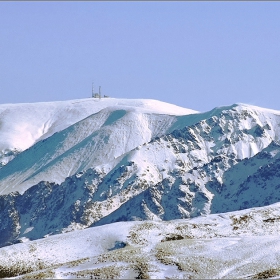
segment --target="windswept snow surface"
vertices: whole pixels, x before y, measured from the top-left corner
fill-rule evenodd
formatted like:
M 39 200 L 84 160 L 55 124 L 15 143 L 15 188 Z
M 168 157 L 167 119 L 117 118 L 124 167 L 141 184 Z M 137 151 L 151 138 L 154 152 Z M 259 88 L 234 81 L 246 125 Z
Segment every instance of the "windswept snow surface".
M 9 104 L 0 106 L 0 116 L 2 125 L 0 131 L 1 135 L 0 148 L 2 152 L 2 164 L 7 163 L 14 151 L 22 151 L 30 148 L 1 170 L 0 175 L 0 193 L 4 194 L 13 191 L 18 191 L 22 192 L 31 186 L 43 180 L 60 183 L 68 176 L 109 161 L 124 154 L 139 145 L 149 141 L 154 137 L 164 134 L 176 120 L 175 116 L 196 113 L 196 111 L 186 109 L 170 104 L 154 100 L 146 100 L 142 99 L 136 100 L 107 98 L 99 99 L 92 98 L 88 99 L 58 102 L 26 104 Z
M 0 131 L 1 136 L 0 143 L 0 159 L 3 165 L 7 163 L 12 152 L 16 151 L 20 152 L 29 148 L 37 142 L 50 136 L 57 132 L 62 130 L 87 117 L 105 108 L 112 106 L 118 106 L 138 108 L 155 113 L 161 114 L 180 115 L 195 113 L 196 111 L 184 108 L 174 105 L 154 100 L 136 99 L 121 99 L 109 98 L 103 99 L 90 98 L 86 99 L 82 99 L 66 101 L 13 104 L 0 104 L 0 118 L 1 122 Z

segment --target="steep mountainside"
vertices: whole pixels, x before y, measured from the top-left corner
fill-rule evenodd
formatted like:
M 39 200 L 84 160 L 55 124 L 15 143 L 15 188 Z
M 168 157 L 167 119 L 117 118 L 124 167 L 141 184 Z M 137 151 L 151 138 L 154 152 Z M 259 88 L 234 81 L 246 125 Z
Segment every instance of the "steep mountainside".
M 0 105 L 0 167 L 6 164 L 19 153 L 27 149 L 39 141 L 45 139 L 57 132 L 69 127 L 79 121 L 110 106 L 130 106 L 136 108 L 142 108 L 148 111 L 150 110 L 155 113 L 171 114 L 175 112 L 178 116 L 197 112 L 195 111 L 183 108 L 170 104 L 154 100 L 134 99 L 120 99 L 110 98 L 102 99 L 91 98 L 85 99 L 55 102 L 30 103 L 16 104 L 4 104 Z
M 280 112 L 242 104 L 216 108 L 209 112 L 196 114 L 192 111 L 183 109 L 177 114 L 167 105 L 162 109 L 156 109 L 157 105 L 147 106 L 138 106 L 124 102 L 114 106 L 110 104 L 105 108 L 37 143 L 17 156 L 0 170 L 0 183 L 2 196 L 0 198 L 0 246 L 8 245 L 20 241 L 37 239 L 49 235 L 120 221 L 147 220 L 169 220 L 194 217 L 267 205 L 280 201 L 279 169 L 280 159 L 279 135 Z
M 103 109 L 99 112 L 88 117 L 76 123 L 46 139 L 37 143 L 30 148 L 19 155 L 11 162 L 6 166 L 1 169 L 0 178 L 0 189 L 2 194 L 14 191 L 18 191 L 22 192 L 31 186 L 44 180 L 60 183 L 67 177 L 89 168 L 104 164 L 123 155 L 138 146 L 166 133 L 175 126 L 184 126 L 182 122 L 178 123 L 177 116 L 154 114 L 136 107 L 115 106 Z

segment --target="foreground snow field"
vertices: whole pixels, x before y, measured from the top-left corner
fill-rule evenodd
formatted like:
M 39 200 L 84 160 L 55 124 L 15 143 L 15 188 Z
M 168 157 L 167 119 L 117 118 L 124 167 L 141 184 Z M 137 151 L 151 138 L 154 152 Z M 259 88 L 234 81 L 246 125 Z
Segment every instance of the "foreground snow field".
M 122 279 L 145 278 L 160 279 L 169 278 L 184 279 L 195 278 L 202 279 L 263 278 L 280 277 L 280 241 L 279 237 L 280 223 L 280 202 L 269 206 L 221 214 L 213 214 L 206 217 L 200 217 L 187 220 L 174 220 L 167 222 L 141 221 L 112 223 L 107 225 L 47 237 L 42 239 L 0 248 L 0 269 L 1 277 L 9 277 L 22 279 L 37 278 L 96 278 L 109 279 L 118 278 Z
M 107 98 L 101 99 L 90 98 L 70 101 L 27 104 L 0 104 L 0 277 L 37 278 L 195 278 L 280 278 L 280 245 L 279 241 L 280 213 L 280 112 L 244 104 L 219 107 L 203 113 L 154 100 L 135 100 Z

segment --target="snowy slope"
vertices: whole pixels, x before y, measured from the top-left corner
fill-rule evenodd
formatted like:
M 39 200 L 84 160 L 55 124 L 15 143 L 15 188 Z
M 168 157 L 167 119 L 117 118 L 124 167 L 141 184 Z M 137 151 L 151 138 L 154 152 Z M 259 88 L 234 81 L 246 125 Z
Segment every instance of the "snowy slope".
M 0 129 L 0 164 L 4 165 L 20 152 L 27 149 L 40 140 L 44 139 L 95 113 L 107 107 L 116 105 L 143 108 L 158 113 L 182 115 L 196 112 L 195 111 L 182 108 L 175 105 L 165 103 L 154 100 L 134 99 L 116 99 L 112 98 L 100 99 L 91 98 L 87 99 L 83 99 L 55 102 L 30 103 L 16 104 L 0 104 L 0 118 L 1 122 Z
M 178 279 L 218 279 L 222 278 L 229 279 L 267 278 L 280 276 L 280 269 L 279 264 L 280 252 L 279 229 L 280 205 L 277 203 L 269 206 L 222 214 L 213 214 L 206 217 L 200 217 L 189 220 L 176 220 L 165 222 L 146 221 L 142 222 L 121 222 L 48 237 L 40 240 L 27 242 L 6 247 L 0 249 L 0 277 L 33 278 L 90 278 L 131 279 L 140 278 L 163 279 L 167 278 Z
M 92 167 L 98 166 L 121 156 L 138 146 L 166 133 L 174 126 L 185 125 L 181 123 L 176 125 L 177 121 L 176 115 L 158 114 L 163 112 L 176 114 L 187 113 L 193 113 L 194 111 L 182 108 L 164 103 L 151 100 L 141 100 L 129 101 L 123 100 L 115 103 L 122 104 L 122 105 L 109 106 L 90 116 L 74 124 L 46 139 L 37 143 L 30 148 L 19 155 L 11 162 L 2 168 L 0 174 L 0 193 L 3 194 L 13 191 L 18 191 L 22 192 L 43 180 L 59 183 L 63 182 L 65 178 Z M 109 99 L 102 102 L 104 104 L 110 105 L 113 101 Z M 98 105 L 95 109 L 100 108 L 99 102 Z

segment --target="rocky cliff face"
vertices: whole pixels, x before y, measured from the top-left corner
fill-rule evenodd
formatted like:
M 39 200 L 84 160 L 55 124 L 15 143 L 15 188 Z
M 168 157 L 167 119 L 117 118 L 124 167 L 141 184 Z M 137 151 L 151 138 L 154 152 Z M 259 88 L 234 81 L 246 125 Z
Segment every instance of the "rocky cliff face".
M 1 169 L 0 173 L 2 190 L 6 190 L 0 198 L 0 242 L 1 246 L 30 239 L 37 239 L 45 236 L 119 221 L 140 220 L 170 220 L 231 211 L 272 204 L 280 200 L 280 186 L 279 175 L 280 155 L 279 136 L 280 112 L 260 108 L 241 104 L 236 104 L 232 106 L 217 108 L 209 112 L 182 116 L 174 116 L 135 111 L 118 108 L 102 111 L 85 119 L 37 144 L 21 154 Z M 30 188 L 31 178 L 44 179 Z M 12 187 L 6 188 L 12 179 Z M 7 192 L 13 190 L 22 192 Z M 26 159 L 27 165 L 22 164 Z

